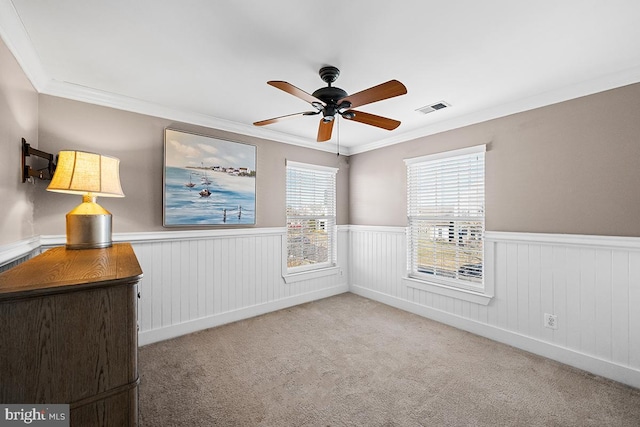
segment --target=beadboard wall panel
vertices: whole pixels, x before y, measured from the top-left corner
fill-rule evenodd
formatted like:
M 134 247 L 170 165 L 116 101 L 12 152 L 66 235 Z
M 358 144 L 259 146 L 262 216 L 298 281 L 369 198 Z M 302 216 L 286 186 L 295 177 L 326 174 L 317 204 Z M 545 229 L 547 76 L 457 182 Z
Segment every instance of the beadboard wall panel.
M 493 245 L 494 259 L 488 261 L 487 269 L 492 268 L 495 296 L 487 306 L 477 304 L 403 285 L 401 278 L 406 275 L 406 235 L 403 227 L 350 226 L 350 291 L 357 293 L 513 345 L 640 388 L 640 266 L 640 239 L 488 232 L 485 245 Z M 557 315 L 558 329 L 545 328 L 543 324 L 544 313 Z
M 338 264 L 342 270 L 332 275 L 286 284 L 282 276 L 283 236 L 286 230 L 275 229 L 252 232 L 212 234 L 208 236 L 183 236 L 174 240 L 140 239 L 132 242 L 145 276 L 140 282 L 139 321 L 140 327 L 139 340 L 142 345 L 265 313 L 271 311 L 348 291 L 346 262 L 348 258 L 348 230 L 338 231 Z
M 128 242 L 132 244 L 144 274 L 139 286 L 140 294 L 138 315 L 139 331 L 139 344 L 143 345 L 319 299 L 348 291 L 349 226 L 337 226 L 337 267 L 326 276 L 309 278 L 286 284 L 283 278 L 283 242 L 286 236 L 286 228 L 282 227 L 128 233 L 113 234 L 113 242 Z M 65 235 L 35 237 L 0 248 L 0 270 L 8 269 L 47 249 L 65 244 Z

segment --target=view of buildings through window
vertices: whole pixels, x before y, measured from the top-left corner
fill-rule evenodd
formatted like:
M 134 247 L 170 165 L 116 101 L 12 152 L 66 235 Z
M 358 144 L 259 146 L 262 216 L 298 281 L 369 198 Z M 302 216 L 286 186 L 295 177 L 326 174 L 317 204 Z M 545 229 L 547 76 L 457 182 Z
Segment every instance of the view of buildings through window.
M 408 206 L 408 251 L 410 276 L 462 287 L 474 288 L 483 285 L 483 270 L 484 206 L 484 155 L 485 145 L 481 146 L 407 160 Z
M 334 265 L 336 249 L 336 177 L 337 169 L 294 162 L 287 162 L 286 191 L 287 221 L 287 267 L 289 271 L 302 271 Z

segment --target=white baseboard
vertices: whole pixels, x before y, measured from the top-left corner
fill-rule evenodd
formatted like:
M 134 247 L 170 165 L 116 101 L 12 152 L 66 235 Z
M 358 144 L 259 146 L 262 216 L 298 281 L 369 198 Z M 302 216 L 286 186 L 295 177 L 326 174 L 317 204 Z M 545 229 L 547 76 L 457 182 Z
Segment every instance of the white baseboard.
M 142 346 L 221 325 L 253 317 L 275 311 L 305 303 L 344 293 L 349 291 L 348 285 L 345 284 L 308 293 L 298 295 L 263 304 L 256 305 L 211 316 L 201 318 L 186 322 L 152 330 L 139 332 L 138 336 L 139 346 Z
M 573 350 L 535 339 L 524 335 L 441 311 L 356 285 L 351 285 L 348 290 L 353 293 L 397 308 L 424 317 L 449 325 L 459 329 L 539 355 L 565 364 L 636 388 L 640 388 L 640 371 Z

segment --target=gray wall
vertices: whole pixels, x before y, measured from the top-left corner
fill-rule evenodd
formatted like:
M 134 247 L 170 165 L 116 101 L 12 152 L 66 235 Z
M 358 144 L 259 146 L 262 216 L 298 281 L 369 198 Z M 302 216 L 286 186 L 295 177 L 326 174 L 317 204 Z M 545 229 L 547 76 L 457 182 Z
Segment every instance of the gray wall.
M 98 152 L 115 156 L 121 159 L 121 182 L 126 198 L 99 198 L 98 202 L 113 214 L 113 232 L 138 232 L 168 230 L 162 226 L 162 212 L 164 133 L 165 127 L 193 132 L 229 140 L 257 145 L 257 227 L 281 227 L 286 225 L 285 208 L 285 159 L 341 168 L 338 174 L 338 224 L 347 224 L 348 218 L 349 179 L 346 159 L 331 153 L 201 127 L 45 95 L 39 95 L 39 138 L 41 148 L 56 153 L 62 149 L 76 149 Z M 65 234 L 65 214 L 81 201 L 79 196 L 45 192 L 44 187 L 39 189 L 35 212 L 36 233 L 42 235 Z
M 34 195 L 39 189 L 31 184 L 21 182 L 21 139 L 25 138 L 34 148 L 38 147 L 37 125 L 38 121 L 38 96 L 17 62 L 2 40 L 0 40 L 0 198 L 2 206 L 0 210 L 0 245 L 9 243 L 32 237 L 34 233 L 33 214 L 33 203 Z M 33 165 L 41 168 L 43 165 L 33 159 Z M 32 159 L 28 159 L 28 164 L 32 163 Z
M 350 225 L 406 226 L 406 171 L 403 159 L 469 146 L 487 143 L 486 164 L 486 230 L 496 231 L 626 236 L 640 236 L 640 83 L 604 92 L 379 149 L 350 157 L 351 184 L 350 193 Z

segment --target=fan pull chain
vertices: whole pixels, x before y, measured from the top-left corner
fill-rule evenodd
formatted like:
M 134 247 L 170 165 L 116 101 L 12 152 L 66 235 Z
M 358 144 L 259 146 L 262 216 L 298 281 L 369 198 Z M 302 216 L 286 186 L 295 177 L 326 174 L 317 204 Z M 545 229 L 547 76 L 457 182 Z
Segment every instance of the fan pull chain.
M 340 116 L 338 115 L 336 116 L 337 122 L 337 157 L 339 157 L 340 153 Z

